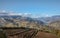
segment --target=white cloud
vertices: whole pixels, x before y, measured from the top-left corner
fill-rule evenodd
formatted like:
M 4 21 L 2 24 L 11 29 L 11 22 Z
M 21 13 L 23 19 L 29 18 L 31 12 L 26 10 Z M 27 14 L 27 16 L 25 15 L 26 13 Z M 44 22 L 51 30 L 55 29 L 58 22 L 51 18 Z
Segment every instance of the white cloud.
M 4 15 L 6 12 L 6 15 L 20 15 L 24 17 L 31 17 L 33 15 L 30 13 L 19 13 L 12 11 L 0 10 L 0 14 Z
M 6 10 L 0 10 L 0 13 L 2 13 L 6 12 Z
M 10 12 L 9 15 L 24 15 L 21 13 L 14 13 Z
M 2 12 L 6 12 L 6 10 L 2 10 Z
M 31 17 L 32 14 L 30 13 L 9 13 L 9 15 L 20 15 L 24 17 Z
M 23 16 L 29 17 L 33 14 L 30 13 L 23 13 Z
M 40 17 L 49 17 L 51 15 L 44 13 L 40 15 L 42 16 Z
M 31 18 L 40 18 L 40 16 L 36 15 L 32 15 Z
M 48 13 L 46 16 L 45 14 L 45 17 L 49 17 Z

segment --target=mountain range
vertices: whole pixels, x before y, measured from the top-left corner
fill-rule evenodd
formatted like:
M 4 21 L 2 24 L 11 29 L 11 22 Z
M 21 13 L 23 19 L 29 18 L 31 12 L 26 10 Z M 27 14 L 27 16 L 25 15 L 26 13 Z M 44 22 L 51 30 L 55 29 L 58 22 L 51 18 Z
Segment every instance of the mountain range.
M 54 21 L 60 20 L 60 15 L 56 15 L 54 16 L 48 17 L 44 17 L 38 18 L 41 20 L 48 23 Z
M 49 17 L 45 17 L 33 18 L 26 16 L 28 17 L 21 15 L 12 15 L 8 13 L 0 13 L 0 27 L 25 27 L 34 28 L 32 27 L 37 28 L 41 28 L 45 26 L 50 26 L 50 24 L 55 23 L 53 22 L 60 21 L 60 15 L 57 15 Z M 58 25 L 57 25 L 59 28 L 60 29 L 60 24 Z M 54 26 L 53 24 L 52 26 L 56 28 L 55 24 Z M 57 22 L 57 24 L 58 24 L 58 23 Z M 60 23 L 60 22 L 59 22 L 59 23 Z

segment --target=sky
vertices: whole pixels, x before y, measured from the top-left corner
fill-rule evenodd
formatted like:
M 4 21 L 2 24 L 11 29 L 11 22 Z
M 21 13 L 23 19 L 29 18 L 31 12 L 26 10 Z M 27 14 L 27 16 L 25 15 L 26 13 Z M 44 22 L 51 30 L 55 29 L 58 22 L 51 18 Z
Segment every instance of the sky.
M 60 15 L 60 0 L 0 0 L 0 11 L 4 10 L 2 11 L 5 12 L 6 11 L 17 12 L 16 14 L 21 13 L 19 14 L 23 13 L 26 14 L 30 14 L 35 17 L 43 17 L 47 16 Z

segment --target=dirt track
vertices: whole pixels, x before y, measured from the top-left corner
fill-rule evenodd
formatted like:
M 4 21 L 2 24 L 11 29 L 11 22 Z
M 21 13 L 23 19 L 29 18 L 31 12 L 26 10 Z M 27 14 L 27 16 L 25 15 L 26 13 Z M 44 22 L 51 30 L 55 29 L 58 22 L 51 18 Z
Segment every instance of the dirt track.
M 57 38 L 57 36 L 53 34 L 49 33 L 41 32 L 39 31 L 36 36 L 36 38 Z

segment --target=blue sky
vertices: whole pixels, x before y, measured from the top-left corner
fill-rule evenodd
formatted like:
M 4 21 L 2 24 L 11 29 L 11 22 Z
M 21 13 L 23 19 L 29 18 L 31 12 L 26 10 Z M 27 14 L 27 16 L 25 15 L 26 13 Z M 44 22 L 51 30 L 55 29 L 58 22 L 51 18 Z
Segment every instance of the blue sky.
M 15 11 L 13 12 L 22 13 L 31 13 L 32 15 L 44 17 L 45 16 L 51 16 L 56 15 L 60 15 L 60 0 L 0 0 L 0 10 Z

